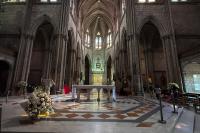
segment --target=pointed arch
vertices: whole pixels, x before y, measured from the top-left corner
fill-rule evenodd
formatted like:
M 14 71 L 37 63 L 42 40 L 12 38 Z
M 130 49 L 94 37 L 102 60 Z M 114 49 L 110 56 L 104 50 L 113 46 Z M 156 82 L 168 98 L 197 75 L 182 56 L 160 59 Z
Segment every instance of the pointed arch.
M 91 66 L 90 62 L 91 64 L 90 60 L 91 61 L 88 54 L 85 56 L 85 79 L 84 84 L 88 84 L 86 85 L 90 84 L 90 73 Z
M 58 33 L 57 28 L 56 22 L 52 21 L 54 20 L 52 19 L 47 15 L 43 14 L 45 15 L 43 15 L 39 17 L 35 20 L 33 21 L 30 27 L 29 34 L 33 36 L 35 36 L 36 33 L 39 26 L 44 23 L 47 22 L 51 24 L 54 28 L 55 31 L 53 32 Z
M 11 83 L 10 84 L 11 80 L 11 71 L 12 67 L 10 63 L 6 60 L 0 59 L 0 97 L 3 96 L 5 96 L 7 91 L 8 91 L 9 88 L 10 90 L 10 86 L 9 86 Z
M 140 34 L 142 30 L 142 29 L 146 23 L 150 22 L 156 26 L 154 27 L 157 27 L 159 32 L 161 36 L 166 36 L 164 35 L 168 34 L 167 27 L 163 26 L 165 25 L 163 24 L 153 16 L 149 16 L 145 18 L 141 21 L 141 23 L 137 26 L 136 33 L 137 35 L 141 35 Z

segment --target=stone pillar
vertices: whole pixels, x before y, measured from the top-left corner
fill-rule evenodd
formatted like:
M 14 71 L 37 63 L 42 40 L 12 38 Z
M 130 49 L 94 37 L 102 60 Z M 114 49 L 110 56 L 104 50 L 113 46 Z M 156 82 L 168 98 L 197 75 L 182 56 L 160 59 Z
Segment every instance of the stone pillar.
M 81 67 L 81 58 L 77 53 L 77 59 L 76 70 L 76 74 L 77 78 L 76 76 L 76 82 L 77 80 L 79 84 L 80 83 L 80 79 Z
M 180 66 L 178 56 L 176 45 L 175 31 L 174 26 L 173 16 L 171 8 L 171 0 L 166 0 L 165 3 L 165 9 L 167 13 L 166 18 L 167 16 L 168 23 L 169 35 L 166 35 L 163 39 L 163 40 L 165 44 L 165 46 L 164 46 L 166 50 L 168 50 L 170 51 L 167 51 L 166 56 L 168 59 L 171 55 L 172 58 L 171 59 L 172 66 L 168 66 L 168 68 L 170 72 L 175 72 L 171 74 L 169 72 L 168 76 L 169 74 L 168 82 L 175 82 L 179 84 L 180 88 L 183 88 L 182 80 L 182 76 L 180 70 Z
M 71 53 L 71 63 L 70 64 L 71 68 L 70 66 L 71 70 L 71 74 L 69 80 L 70 78 L 70 85 L 69 83 L 70 87 L 74 82 L 75 71 L 75 67 L 76 59 L 75 60 L 76 51 L 73 49 Z M 73 45 L 73 44 L 72 43 L 72 45 Z
M 132 79 L 131 83 L 132 87 L 132 93 L 136 93 L 138 95 L 143 95 L 142 83 L 141 81 L 140 68 L 139 51 L 139 38 L 137 34 L 136 36 L 136 30 L 135 13 L 135 0 L 130 0 L 126 1 L 126 10 L 127 26 L 128 44 L 130 48 L 130 60 L 131 64 L 130 64 Z
M 28 81 L 29 71 L 30 73 L 30 67 L 32 55 L 33 44 L 34 42 L 34 37 L 32 36 L 31 35 L 27 44 L 28 46 L 27 45 L 28 49 L 27 47 L 26 58 L 23 60 L 25 60 L 25 64 L 23 70 L 24 70 L 23 73 L 22 77 L 22 81 L 25 80 L 23 81 Z
M 27 0 L 26 3 L 26 7 L 24 19 L 24 22 L 21 36 L 20 41 L 19 49 L 17 57 L 16 65 L 14 75 L 13 81 L 12 88 L 15 88 L 16 84 L 20 81 L 24 81 L 27 82 L 28 78 L 27 78 L 28 73 L 29 61 L 31 58 L 33 44 L 34 36 L 30 35 L 28 32 L 28 31 L 30 27 L 31 17 L 32 11 L 32 7 L 33 1 L 31 0 Z
M 180 72 L 179 63 L 177 59 L 176 47 L 173 45 L 175 45 L 172 40 L 172 36 L 171 35 L 167 35 L 167 36 L 162 37 L 163 46 L 163 50 L 165 55 L 167 70 L 167 81 L 170 82 L 174 82 L 179 83 L 180 86 L 181 84 L 181 79 Z
M 61 93 L 64 85 L 65 71 L 66 67 L 67 53 L 67 48 L 68 30 L 69 12 L 69 1 L 67 0 L 62 0 L 61 4 L 60 15 L 59 26 L 58 33 L 55 40 L 57 44 L 56 56 L 55 79 L 55 84 L 58 92 L 59 90 Z

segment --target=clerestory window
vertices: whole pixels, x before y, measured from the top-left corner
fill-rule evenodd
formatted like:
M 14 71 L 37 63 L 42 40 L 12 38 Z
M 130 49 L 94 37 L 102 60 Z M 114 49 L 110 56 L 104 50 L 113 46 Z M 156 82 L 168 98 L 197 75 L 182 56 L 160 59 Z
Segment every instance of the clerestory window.
M 90 47 L 90 38 L 89 31 L 88 28 L 85 34 L 85 45 L 88 47 Z
M 112 45 L 112 34 L 110 29 L 108 30 L 107 41 L 107 48 L 111 47 Z
M 95 39 L 95 48 L 97 49 L 101 49 L 102 47 L 102 37 L 100 32 L 98 32 Z

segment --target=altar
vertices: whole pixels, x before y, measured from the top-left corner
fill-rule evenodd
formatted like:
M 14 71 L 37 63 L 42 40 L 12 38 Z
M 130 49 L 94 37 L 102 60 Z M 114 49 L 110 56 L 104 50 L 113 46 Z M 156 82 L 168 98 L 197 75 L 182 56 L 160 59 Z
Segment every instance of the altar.
M 87 100 L 90 100 L 90 93 L 93 89 L 97 89 L 98 95 L 97 101 L 99 102 L 100 100 L 100 90 L 103 89 L 107 90 L 107 97 L 108 95 L 107 99 L 110 101 L 116 101 L 116 93 L 115 86 L 113 85 L 72 85 L 72 99 L 77 99 L 78 101 L 80 100 L 80 96 L 81 90 L 85 89 L 86 91 L 87 89 Z M 112 91 L 112 96 L 111 93 L 111 89 Z

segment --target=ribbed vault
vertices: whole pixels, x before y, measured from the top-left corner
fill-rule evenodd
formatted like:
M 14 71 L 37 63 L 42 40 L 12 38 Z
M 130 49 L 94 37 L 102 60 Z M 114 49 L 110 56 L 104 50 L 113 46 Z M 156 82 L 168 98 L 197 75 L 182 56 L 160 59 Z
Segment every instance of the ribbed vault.
M 117 18 L 117 10 L 118 12 L 117 5 L 117 1 L 119 0 L 81 0 L 79 1 L 79 5 L 78 12 L 79 10 L 79 15 L 81 22 L 80 22 L 82 30 L 84 31 L 90 27 L 91 25 L 92 24 L 97 21 L 98 18 L 101 18 L 101 21 L 105 21 L 104 22 L 111 31 L 113 31 L 114 28 L 115 30 L 116 21 L 115 21 Z

